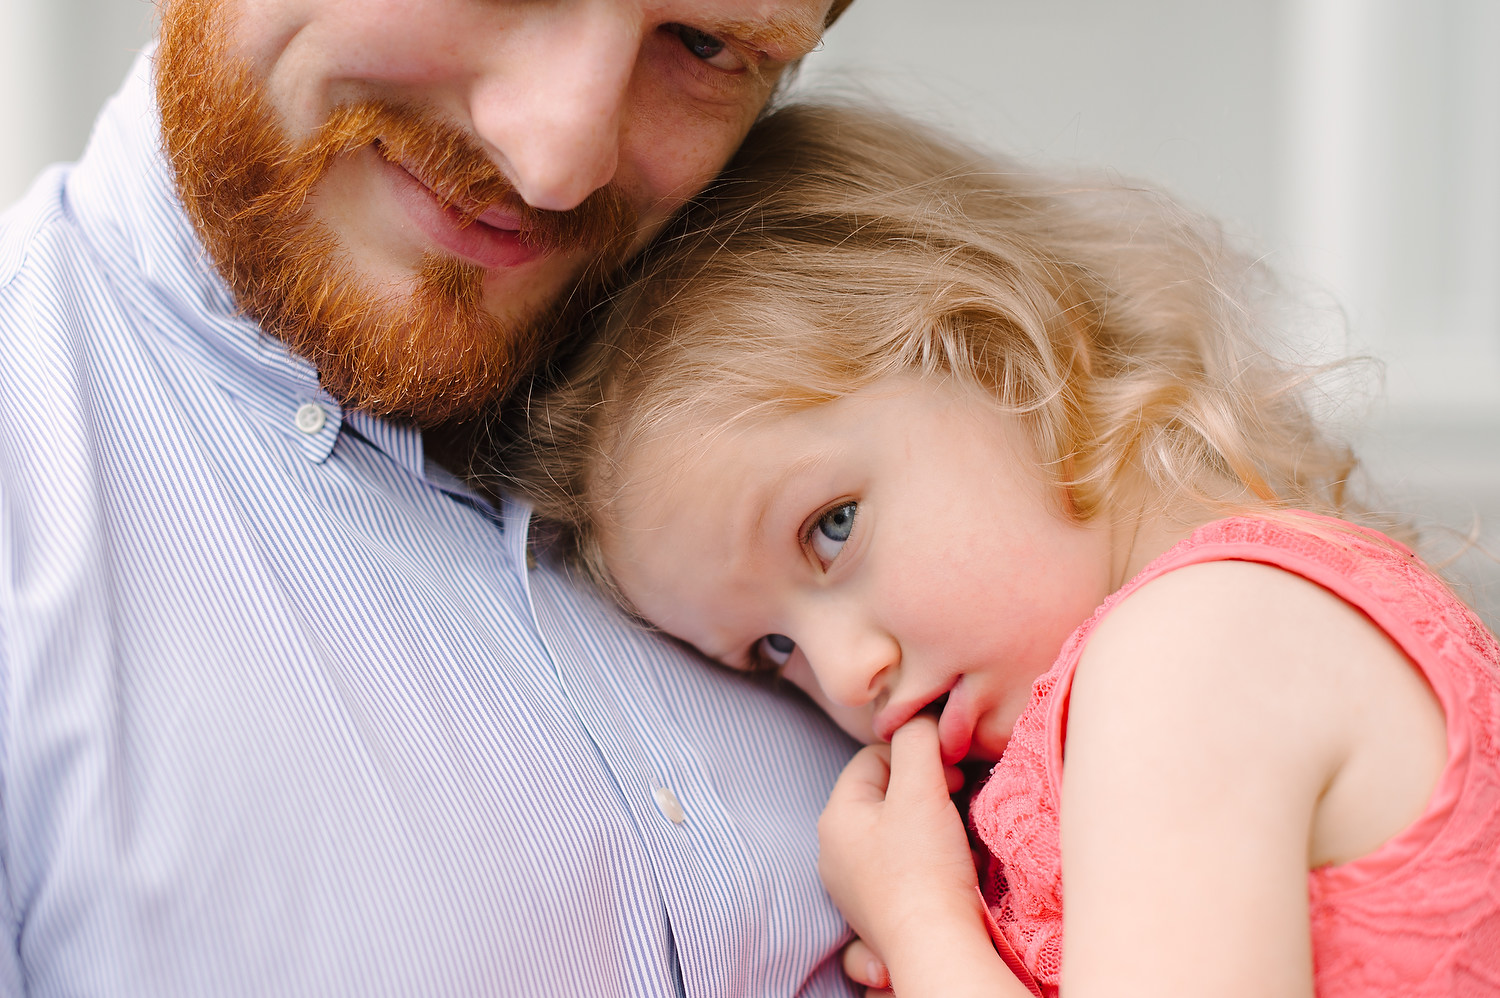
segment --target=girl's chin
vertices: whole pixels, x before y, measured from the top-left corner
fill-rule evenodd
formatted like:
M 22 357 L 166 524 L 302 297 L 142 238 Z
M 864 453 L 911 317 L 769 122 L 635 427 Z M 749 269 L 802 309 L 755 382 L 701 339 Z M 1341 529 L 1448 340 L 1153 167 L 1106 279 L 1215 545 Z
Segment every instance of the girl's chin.
M 999 760 L 1007 747 L 1013 726 L 1006 725 L 1004 731 L 987 730 L 988 726 L 982 722 L 974 731 L 965 758 L 968 762 L 994 763 Z

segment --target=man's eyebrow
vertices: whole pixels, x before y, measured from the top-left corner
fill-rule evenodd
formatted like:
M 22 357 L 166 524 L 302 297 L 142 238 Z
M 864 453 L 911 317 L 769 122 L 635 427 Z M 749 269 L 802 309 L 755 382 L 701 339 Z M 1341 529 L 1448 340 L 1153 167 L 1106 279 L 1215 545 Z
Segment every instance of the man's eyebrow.
M 802 57 L 818 46 L 823 34 L 823 23 L 804 12 L 778 11 L 763 19 L 753 21 L 725 22 L 719 30 L 749 46 L 768 53 L 778 61 L 791 61 Z

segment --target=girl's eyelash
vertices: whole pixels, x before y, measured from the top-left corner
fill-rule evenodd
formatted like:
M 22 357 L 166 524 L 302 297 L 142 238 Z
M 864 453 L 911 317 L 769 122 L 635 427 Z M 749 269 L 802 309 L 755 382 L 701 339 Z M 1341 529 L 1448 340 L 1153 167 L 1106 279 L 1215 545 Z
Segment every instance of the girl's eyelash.
M 776 682 L 781 681 L 787 664 L 785 661 L 779 663 L 769 660 L 760 650 L 761 641 L 758 639 L 750 648 L 746 659 L 747 665 L 745 672 L 753 676 L 767 677 Z
M 860 500 L 847 496 L 821 508 L 803 526 L 800 541 L 800 545 L 805 557 L 815 560 L 822 572 L 828 573 L 850 539 L 860 505 Z
M 804 548 L 808 547 L 812 542 L 813 535 L 818 529 L 824 519 L 830 513 L 846 505 L 857 504 L 858 500 L 847 496 L 822 506 L 804 522 L 800 532 L 800 542 Z

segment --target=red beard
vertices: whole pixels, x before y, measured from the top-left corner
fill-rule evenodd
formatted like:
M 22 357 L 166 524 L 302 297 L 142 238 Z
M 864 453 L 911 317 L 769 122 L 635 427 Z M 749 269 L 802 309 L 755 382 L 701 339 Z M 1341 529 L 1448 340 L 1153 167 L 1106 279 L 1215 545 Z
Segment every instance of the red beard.
M 373 147 L 387 159 L 404 165 L 468 223 L 498 204 L 523 215 L 522 241 L 544 250 L 587 251 L 591 260 L 579 283 L 595 283 L 625 257 L 636 233 L 635 213 L 619 190 L 606 186 L 570 212 L 541 211 L 526 205 L 468 132 L 424 110 L 377 99 L 338 107 L 308 140 L 296 146 L 287 137 L 250 65 L 231 54 L 223 0 L 171 0 L 164 12 L 155 76 L 165 145 L 183 203 L 212 260 L 245 314 L 315 364 L 324 387 L 345 405 L 430 426 L 468 419 L 503 397 L 557 340 L 559 303 L 539 303 L 502 319 L 484 308 L 482 268 L 452 257 L 428 252 L 412 290 L 381 288 L 363 276 L 328 227 L 315 218 L 308 199 L 337 158 Z

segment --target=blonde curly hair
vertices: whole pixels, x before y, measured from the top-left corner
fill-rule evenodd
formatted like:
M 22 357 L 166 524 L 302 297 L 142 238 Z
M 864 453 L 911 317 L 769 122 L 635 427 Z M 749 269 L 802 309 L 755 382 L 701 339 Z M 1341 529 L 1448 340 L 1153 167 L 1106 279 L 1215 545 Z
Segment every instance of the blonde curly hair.
M 1346 486 L 1357 463 L 1350 449 L 1320 428 L 1308 405 L 1309 370 L 1276 362 L 1265 346 L 1280 301 L 1265 268 L 1230 245 L 1220 228 L 1154 191 L 1117 183 L 1072 183 L 984 154 L 887 112 L 847 105 L 799 104 L 783 107 L 758 123 L 728 171 L 637 261 L 616 294 L 596 310 L 583 348 L 510 405 L 494 483 L 527 497 L 590 577 L 612 590 L 599 548 L 600 527 L 629 478 L 627 460 L 639 442 L 714 420 L 720 425 L 831 401 L 901 371 L 977 387 L 1024 421 L 1070 514 L 1083 522 L 1121 509 L 1169 511 L 1179 506 L 1271 514 L 1290 509 L 1360 518 Z

